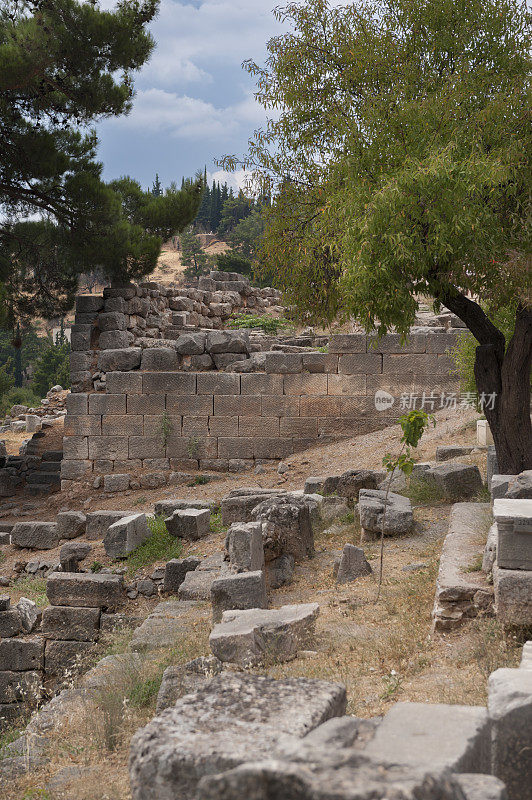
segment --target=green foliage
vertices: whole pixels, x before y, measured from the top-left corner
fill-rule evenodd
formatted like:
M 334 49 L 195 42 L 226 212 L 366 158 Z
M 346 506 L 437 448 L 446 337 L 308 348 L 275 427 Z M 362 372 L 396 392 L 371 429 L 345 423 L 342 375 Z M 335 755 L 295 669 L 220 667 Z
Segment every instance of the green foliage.
M 221 253 L 216 256 L 216 269 L 220 271 L 231 272 L 235 272 L 250 277 L 252 274 L 252 262 L 235 250 L 231 250 L 224 253 Z
M 10 410 L 13 405 L 25 405 L 31 408 L 34 407 L 38 407 L 40 404 L 41 397 L 34 394 L 32 388 L 26 387 L 21 388 L 13 387 L 5 394 L 0 396 L 0 416 L 4 416 Z
M 172 431 L 172 425 L 171 420 L 168 414 L 165 409 L 162 416 L 160 429 L 163 445 L 165 448 L 167 444 Z
M 35 602 L 40 607 L 48 606 L 48 599 L 46 593 L 46 579 L 39 577 L 31 577 L 27 576 L 19 579 L 13 584 L 13 589 L 14 589 Z
M 261 329 L 266 333 L 273 334 L 277 334 L 280 330 L 285 329 L 290 325 L 289 321 L 284 318 L 277 318 L 264 315 L 264 316 L 248 314 L 242 314 L 233 319 L 229 324 L 229 328 L 240 329 Z
M 128 574 L 135 574 L 139 569 L 147 567 L 157 561 L 167 561 L 171 559 L 181 557 L 183 549 L 182 542 L 169 534 L 167 530 L 163 516 L 158 515 L 157 517 L 147 519 L 151 534 L 148 539 L 136 548 L 127 558 Z
M 65 389 L 70 388 L 70 345 L 66 339 L 51 345 L 42 355 L 36 363 L 32 384 L 33 389 L 40 397 L 44 397 L 51 387 L 58 384 Z
M 407 487 L 402 493 L 409 498 L 416 505 L 434 505 L 448 502 L 449 500 L 444 490 L 433 482 L 411 477 Z
M 210 516 L 210 528 L 212 532 L 219 533 L 225 533 L 227 530 L 227 526 L 224 526 L 222 521 L 221 512 L 217 511 L 218 512 L 212 512 Z
M 128 693 L 128 699 L 131 705 L 136 708 L 144 708 L 150 706 L 157 696 L 161 684 L 162 674 L 144 679 L 140 679 L 132 685 Z
M 185 277 L 190 279 L 207 274 L 211 266 L 211 260 L 201 246 L 197 236 L 187 231 L 182 234 L 180 238 L 181 246 L 181 262 L 186 268 L 184 272 Z
M 187 450 L 189 458 L 194 459 L 198 459 L 199 449 L 199 439 L 195 436 L 191 436 L 187 445 Z
M 233 248 L 237 249 L 245 259 L 253 259 L 261 242 L 264 231 L 264 218 L 260 211 L 254 211 L 236 224 L 229 233 L 227 237 Z
M 103 564 L 96 560 L 91 563 L 90 567 L 90 571 L 93 573 L 99 573 L 103 568 Z
M 265 68 L 249 61 L 246 66 L 258 82 L 257 97 L 265 108 L 280 110 L 253 139 L 244 165 L 254 173 L 258 188 L 276 186 L 274 201 L 266 213 L 266 230 L 260 258 L 263 269 L 274 270 L 277 283 L 300 314 L 317 321 L 353 316 L 369 330 L 407 332 L 414 321 L 421 294 L 445 304 L 470 292 L 501 308 L 519 296 L 525 302 L 531 285 L 525 257 L 530 251 L 531 128 L 528 117 L 530 102 L 530 20 L 525 0 L 433 0 L 379 0 L 332 7 L 324 0 L 305 0 L 277 9 L 276 14 L 289 31 L 270 40 Z M 228 157 L 223 166 L 236 166 L 235 158 Z
M 5 364 L 0 367 L 0 405 L 3 405 L 4 398 L 8 393 L 14 386 L 14 378 L 10 370 L 11 362 L 10 360 Z
M 51 340 L 50 336 L 43 337 L 39 336 L 34 325 L 30 323 L 25 325 L 21 325 L 19 330 L 14 334 L 13 331 L 6 331 L 0 330 L 0 365 L 6 365 L 6 372 L 13 375 L 15 370 L 14 363 L 17 348 L 20 352 L 20 364 L 22 371 L 26 370 L 29 365 L 34 363 L 43 352 L 49 347 Z M 20 343 L 20 348 L 13 346 Z
M 145 192 L 129 178 L 107 184 L 102 181 L 102 164 L 97 161 L 97 136 L 90 126 L 101 119 L 122 115 L 131 109 L 133 93 L 132 76 L 148 59 L 155 42 L 146 30 L 158 9 L 158 0 L 125 0 L 109 11 L 88 0 L 5 0 L 0 11 L 0 123 L 7 146 L 0 150 L 0 203 L 3 212 L 0 227 L 0 278 L 2 325 L 10 328 L 19 319 L 38 316 L 52 317 L 71 309 L 80 273 L 90 272 L 97 265 L 108 277 L 122 280 L 147 275 L 155 266 L 163 237 L 170 231 L 177 232 L 193 220 L 201 199 L 202 179 L 190 182 L 179 192 L 175 189 L 158 196 Z

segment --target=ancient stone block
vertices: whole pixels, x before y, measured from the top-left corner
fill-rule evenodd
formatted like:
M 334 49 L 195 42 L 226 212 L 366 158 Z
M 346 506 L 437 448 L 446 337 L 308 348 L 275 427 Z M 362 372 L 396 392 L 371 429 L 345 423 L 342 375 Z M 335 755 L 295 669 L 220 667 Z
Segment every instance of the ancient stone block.
M 161 415 L 165 412 L 166 399 L 164 394 L 157 395 L 153 394 L 146 395 L 142 394 L 126 395 L 127 401 L 127 414 L 152 415 Z
M 290 417 L 292 418 L 299 417 L 300 409 L 300 400 L 299 396 L 281 396 L 262 396 L 262 414 L 267 417 Z
M 280 429 L 279 426 L 280 421 L 278 417 L 269 417 L 241 416 L 236 419 L 233 418 L 233 424 L 238 421 L 238 435 L 246 437 L 278 437 Z M 284 433 L 285 436 L 291 436 L 291 433 Z
M 98 318 L 98 326 L 101 331 L 124 331 L 127 327 L 127 322 L 125 314 L 118 312 L 107 312 L 105 313 L 101 313 Z
M 381 532 L 385 505 L 386 503 L 386 512 L 384 520 L 384 534 L 391 535 L 405 533 L 411 530 L 413 523 L 413 516 L 411 504 L 409 499 L 390 491 L 385 502 L 386 492 L 378 490 L 361 489 L 359 493 L 359 503 L 358 507 L 361 527 L 367 532 L 376 534 Z
M 165 393 L 184 394 L 196 394 L 196 374 L 173 372 L 144 372 L 142 378 L 143 393 L 148 394 L 152 393 L 159 394 Z
M 22 632 L 22 618 L 19 609 L 15 607 L 0 612 L 0 638 L 9 638 L 17 635 Z
M 99 636 L 100 608 L 95 608 L 60 606 L 49 606 L 43 610 L 42 623 L 42 632 L 46 639 L 82 641 L 95 641 Z
M 233 523 L 227 533 L 225 543 L 226 557 L 233 572 L 264 570 L 264 551 L 262 537 L 262 523 Z
M 142 349 L 134 347 L 127 347 L 122 349 L 112 349 L 102 350 L 99 355 L 97 365 L 99 370 L 106 372 L 127 371 L 140 368 Z
M 358 354 L 341 355 L 339 359 L 338 369 L 339 373 L 344 375 L 363 374 L 377 374 L 383 372 L 382 363 L 382 355 L 375 353 L 356 353 Z
M 42 668 L 44 648 L 44 643 L 42 637 L 33 637 L 28 639 L 14 638 L 3 638 L 0 642 L 0 671 L 15 671 L 38 670 Z
M 192 556 L 182 559 L 173 559 L 166 563 L 164 581 L 163 587 L 165 592 L 170 593 L 177 593 L 186 576 L 187 572 L 195 570 L 200 563 L 200 559 Z
M 93 512 L 88 512 L 86 516 L 86 538 L 90 540 L 103 539 L 107 532 L 111 524 L 124 517 L 128 516 L 128 512 L 102 510 L 98 510 Z
M 56 523 L 40 522 L 35 521 L 31 522 L 26 522 L 16 523 L 11 534 L 11 543 L 20 548 L 37 549 L 51 549 L 57 546 L 59 542 L 59 535 Z
M 173 536 L 192 541 L 202 538 L 209 534 L 210 524 L 210 511 L 207 509 L 184 509 L 182 510 L 176 510 L 165 522 L 169 533 Z
M 331 336 L 329 342 L 329 353 L 333 354 L 356 353 L 366 353 L 366 334 L 340 334 Z
M 446 463 L 432 467 L 423 477 L 434 482 L 439 487 L 443 490 L 448 497 L 455 499 L 468 498 L 473 496 L 479 492 L 482 488 L 482 480 L 478 467 L 474 465 L 469 465 L 454 463 Z
M 105 331 L 100 334 L 98 342 L 100 350 L 105 350 L 109 349 L 114 350 L 121 350 L 130 346 L 133 340 L 133 334 L 126 330 L 113 330 L 111 331 Z
M 47 593 L 50 603 L 57 606 L 61 605 L 75 607 L 108 608 L 116 608 L 122 600 L 122 577 L 118 575 L 106 574 L 64 573 L 52 573 L 49 577 L 47 583 Z
M 490 675 L 488 686 L 488 710 L 491 723 L 491 761 L 493 773 L 504 782 L 508 793 L 508 800 L 530 800 L 532 793 L 531 781 L 526 778 L 532 774 L 532 671 L 527 669 L 498 669 Z
M 164 709 L 174 706 L 178 699 L 204 686 L 216 675 L 221 673 L 223 669 L 222 663 L 213 656 L 207 657 L 202 656 L 179 666 L 171 666 L 166 668 L 163 674 L 160 689 L 157 696 L 156 713 L 160 714 Z
M 215 395 L 214 400 L 214 414 L 218 416 L 229 416 L 233 417 L 244 416 L 254 416 L 259 417 L 261 413 L 261 399 L 259 396 L 223 395 Z
M 88 394 L 80 392 L 81 393 L 68 394 L 65 401 L 65 404 L 68 414 L 84 416 L 88 414 Z
M 162 458 L 167 457 L 166 447 L 162 435 L 156 436 L 133 436 L 129 437 L 129 458 L 132 459 L 138 458 L 142 459 L 147 458 Z
M 191 395 L 187 396 L 181 395 L 168 394 L 166 400 L 166 409 L 168 413 L 195 416 L 209 416 L 213 414 L 214 403 L 213 402 L 213 396 L 205 395 Z M 149 410 L 144 413 L 154 413 Z
M 254 455 L 254 442 L 252 438 L 236 437 L 220 437 L 218 440 L 218 455 L 220 458 L 235 459 L 252 459 Z
M 253 450 L 255 458 L 262 459 L 282 459 L 292 454 L 294 449 L 291 438 L 260 438 L 258 437 L 253 440 Z
M 302 355 L 299 353 L 288 353 L 272 351 L 264 353 L 264 368 L 266 373 L 283 374 L 298 373 L 303 371 Z
M 72 641 L 47 639 L 45 646 L 45 652 L 44 667 L 46 675 L 62 676 L 76 669 L 81 669 L 92 647 L 92 642 L 84 641 Z
M 102 394 L 94 393 L 89 396 L 89 414 L 106 415 L 121 415 L 126 414 L 126 395 L 122 394 Z
M 349 375 L 341 374 L 329 374 L 327 377 L 327 391 L 323 393 L 333 396 L 348 396 L 352 397 L 359 396 L 365 396 L 366 392 L 366 376 L 362 374 Z
M 526 470 L 511 479 L 507 492 L 505 496 L 509 499 L 532 499 L 532 470 Z
M 338 355 L 330 353 L 311 352 L 309 353 L 302 353 L 303 369 L 311 373 L 331 373 L 337 371 L 338 359 Z
M 64 425 L 64 430 L 65 436 L 88 436 L 101 435 L 101 417 L 96 415 L 79 416 L 66 414 Z
M 209 331 L 207 334 L 206 347 L 207 352 L 214 354 L 227 353 L 242 353 L 247 354 L 249 351 L 249 333 L 246 331 Z
M 259 396 L 265 395 L 278 396 L 283 394 L 283 377 L 271 374 L 249 374 L 240 376 L 241 386 L 241 394 Z M 226 392 L 229 394 L 238 392 Z
M 300 402 L 300 413 L 301 417 L 313 417 L 317 418 L 326 417 L 338 417 L 341 413 L 341 404 L 340 397 L 330 396 L 324 397 L 301 397 Z
M 143 376 L 141 372 L 118 372 L 107 372 L 106 379 L 106 387 L 108 392 L 112 394 L 142 394 Z
M 185 577 L 178 590 L 178 596 L 181 601 L 209 601 L 211 588 L 212 584 L 218 575 L 218 570 L 205 571 L 197 569 L 186 573 Z
M 174 348 L 164 347 L 152 347 L 142 350 L 141 369 L 148 371 L 164 371 L 175 370 L 179 368 L 181 360 L 180 356 Z
M 366 575 L 371 574 L 372 570 L 370 565 L 366 558 L 362 549 L 350 544 L 345 544 L 337 566 L 336 577 L 337 583 L 341 584 L 353 581 Z
M 225 575 L 215 580 L 211 586 L 211 598 L 213 622 L 220 622 L 224 611 L 235 609 L 250 609 L 267 608 L 268 604 L 263 570 L 248 571 L 230 575 Z
M 131 477 L 129 473 L 116 473 L 104 476 L 103 487 L 104 491 L 109 493 L 126 491 L 129 487 Z
M 104 300 L 102 295 L 80 295 L 76 297 L 76 313 L 100 312 L 104 307 Z
M 314 540 L 308 504 L 302 499 L 291 497 L 275 496 L 265 500 L 252 510 L 252 515 L 254 519 L 263 523 L 263 540 L 266 562 L 285 554 L 293 555 L 296 560 L 312 556 L 314 552 Z
M 88 460 L 88 438 L 80 436 L 69 436 L 63 438 L 63 457 L 68 460 L 70 459 L 75 460 Z
M 72 459 L 68 460 L 63 460 L 61 464 L 61 480 L 79 480 L 86 477 L 92 470 L 92 461 L 88 460 L 77 460 Z
M 239 611 L 224 611 L 221 622 L 214 626 L 209 639 L 212 652 L 220 661 L 234 663 L 244 666 L 258 665 L 265 660 L 283 661 L 294 657 L 299 649 L 304 649 L 312 643 L 316 619 L 319 613 L 319 606 L 315 603 L 286 606 L 276 609 L 254 609 Z
M 240 375 L 229 373 L 203 373 L 197 375 L 197 395 L 238 395 L 240 392 Z
M 493 581 L 495 593 L 495 607 L 497 618 L 503 625 L 526 627 L 532 625 L 532 570 L 512 570 L 500 568 L 494 564 L 493 571 Z
M 85 352 L 91 349 L 91 339 L 92 325 L 88 324 L 79 324 L 71 326 L 71 351 L 81 351 Z
M 205 437 L 209 435 L 209 418 L 206 416 L 201 416 L 197 417 L 193 416 L 184 416 L 182 419 L 182 435 L 186 437 L 199 437 L 197 436 Z
M 327 375 L 301 373 L 299 374 L 285 375 L 283 379 L 285 395 L 327 395 Z
M 532 570 L 532 500 L 524 499 L 511 500 L 503 499 L 495 499 L 493 506 L 493 514 L 498 530 L 497 563 L 499 567 L 512 570 Z
M 178 337 L 176 341 L 176 351 L 182 355 L 200 355 L 204 353 L 206 337 L 205 333 L 185 333 Z
M 40 695 L 41 679 L 39 672 L 34 670 L 20 672 L 5 670 L 7 671 L 0 671 L 0 703 L 26 702 L 32 704 L 36 702 Z
M 473 451 L 473 447 L 451 446 L 438 446 L 436 449 L 436 462 L 443 462 L 468 455 Z
M 124 517 L 118 520 L 110 525 L 103 540 L 103 544 L 107 555 L 113 558 L 121 558 L 125 557 L 146 540 L 150 535 L 150 531 L 145 513 L 139 513 Z

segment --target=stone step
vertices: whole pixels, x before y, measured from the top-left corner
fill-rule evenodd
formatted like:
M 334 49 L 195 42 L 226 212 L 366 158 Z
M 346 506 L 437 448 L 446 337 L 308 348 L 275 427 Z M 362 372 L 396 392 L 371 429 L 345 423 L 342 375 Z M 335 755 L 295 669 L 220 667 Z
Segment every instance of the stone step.
M 27 485 L 47 485 L 47 486 L 56 484 L 59 485 L 61 480 L 59 472 L 41 472 L 37 471 L 29 474 L 27 478 Z

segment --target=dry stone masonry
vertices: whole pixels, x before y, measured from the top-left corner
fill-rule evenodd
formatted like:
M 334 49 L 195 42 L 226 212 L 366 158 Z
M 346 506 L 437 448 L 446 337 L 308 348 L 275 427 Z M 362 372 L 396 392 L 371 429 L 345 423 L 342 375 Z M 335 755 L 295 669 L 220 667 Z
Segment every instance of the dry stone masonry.
M 179 481 L 180 469 L 229 470 L 250 466 L 260 460 L 279 460 L 310 445 L 385 427 L 403 412 L 398 401 L 402 393 L 423 392 L 437 404 L 442 393 L 459 388 L 450 374 L 451 363 L 447 351 L 455 344 L 457 330 L 434 327 L 414 329 L 405 347 L 393 333 L 377 342 L 362 334 L 331 336 L 327 352 L 316 352 L 321 339 L 309 336 L 282 339 L 240 330 L 220 330 L 233 312 L 242 308 L 262 312 L 279 299 L 274 290 L 251 288 L 244 278 L 213 272 L 197 289 L 173 289 L 150 283 L 105 289 L 102 297 L 86 296 L 78 297 L 76 323 L 72 330 L 72 394 L 67 398 L 62 481 L 93 480 L 109 492 L 137 486 L 151 488 Z M 387 399 L 382 411 L 376 409 L 375 396 L 378 391 Z

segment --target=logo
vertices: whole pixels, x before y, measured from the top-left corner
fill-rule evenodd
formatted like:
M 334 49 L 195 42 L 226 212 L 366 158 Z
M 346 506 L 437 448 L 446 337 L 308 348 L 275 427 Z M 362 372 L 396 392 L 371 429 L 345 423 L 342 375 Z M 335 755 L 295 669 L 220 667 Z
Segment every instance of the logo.
M 375 406 L 378 411 L 383 411 L 389 408 L 393 405 L 395 401 L 394 397 L 387 392 L 383 390 L 378 390 L 375 394 Z

